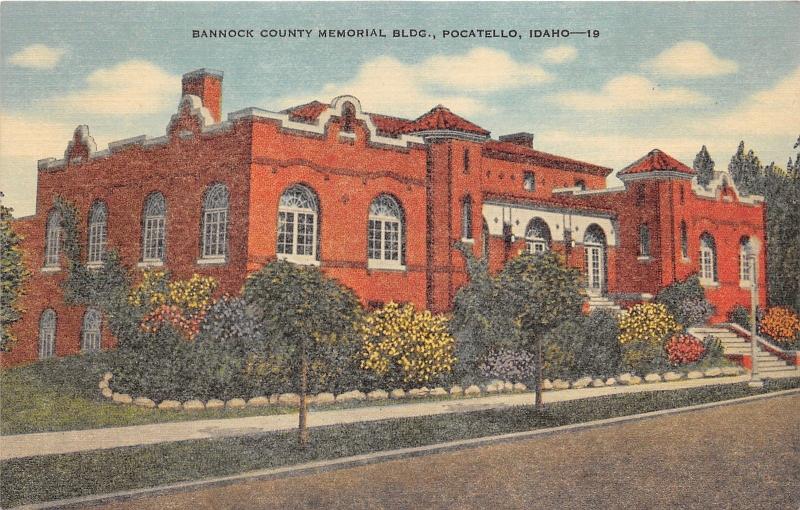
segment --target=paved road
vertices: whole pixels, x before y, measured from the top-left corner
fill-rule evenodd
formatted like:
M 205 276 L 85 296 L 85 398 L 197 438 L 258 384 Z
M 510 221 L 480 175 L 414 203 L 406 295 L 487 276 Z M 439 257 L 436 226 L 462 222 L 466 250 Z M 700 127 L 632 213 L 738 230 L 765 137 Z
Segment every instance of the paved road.
M 238 436 L 272 431 L 291 430 L 297 426 L 297 414 L 275 415 L 162 423 L 135 426 L 0 436 L 0 460 L 23 457 L 65 453 L 188 440 Z M 313 427 L 409 417 L 468 412 L 480 409 L 498 408 L 531 404 L 533 397 L 530 393 L 516 394 L 502 394 L 475 398 L 433 401 L 421 401 L 389 405 L 379 405 L 346 409 L 312 411 L 309 415 L 309 427 Z M 710 378 L 625 386 L 575 389 L 544 392 L 543 401 L 549 403 L 616 394 L 672 390 L 724 384 L 733 384 L 748 380 L 748 375 L 731 377 Z
M 737 508 L 796 510 L 800 508 L 800 394 L 758 401 L 523 441 L 357 467 L 313 475 L 251 482 L 116 503 L 102 507 L 115 510 L 147 508 L 172 509 L 289 509 L 293 508 L 380 509 L 554 509 L 623 509 L 666 508 L 697 509 Z

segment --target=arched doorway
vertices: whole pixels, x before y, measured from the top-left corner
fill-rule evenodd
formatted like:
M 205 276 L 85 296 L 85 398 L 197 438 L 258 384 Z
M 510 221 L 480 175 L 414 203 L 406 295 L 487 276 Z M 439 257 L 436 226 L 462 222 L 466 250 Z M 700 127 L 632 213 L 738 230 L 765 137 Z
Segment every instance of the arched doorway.
M 587 277 L 587 290 L 590 295 L 601 295 L 605 292 L 606 268 L 606 237 L 602 229 L 598 225 L 594 224 L 587 228 L 583 238 L 585 257 L 585 265 Z

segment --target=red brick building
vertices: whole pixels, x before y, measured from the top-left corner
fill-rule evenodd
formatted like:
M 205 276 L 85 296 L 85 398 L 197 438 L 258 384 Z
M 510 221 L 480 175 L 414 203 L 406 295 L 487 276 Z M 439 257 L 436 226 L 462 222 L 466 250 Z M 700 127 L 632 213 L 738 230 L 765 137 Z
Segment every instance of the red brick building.
M 366 306 L 401 300 L 436 311 L 447 311 L 466 278 L 462 256 L 452 247 L 457 240 L 471 244 L 476 255 L 486 255 L 495 271 L 522 249 L 558 251 L 587 275 L 587 288 L 595 303 L 649 300 L 660 288 L 698 272 L 721 321 L 733 305 L 749 303 L 749 267 L 740 254 L 746 242 L 759 248 L 760 301 L 765 302 L 764 207 L 761 197 L 740 196 L 727 172 L 718 172 L 708 187 L 697 185 L 692 169 L 656 149 L 619 172 L 623 187 L 605 187 L 612 169 L 534 150 L 532 134 L 520 133 L 491 139 L 490 132 L 438 105 L 413 121 L 364 111 L 356 97 L 340 96 L 327 103 L 313 102 L 276 113 L 252 107 L 222 116 L 222 72 L 200 69 L 183 76 L 183 96 L 162 137 L 140 136 L 111 143 L 107 149 L 98 151 L 86 125 L 78 127 L 62 159 L 39 160 L 36 215 L 16 220 L 32 275 L 24 301 L 25 317 L 15 328 L 19 341 L 2 359 L 4 365 L 113 344 L 98 312 L 65 305 L 60 287 L 66 269 L 59 243 L 59 220 L 52 207 L 57 194 L 76 204 L 83 220 L 86 264 L 98 264 L 107 249 L 117 248 L 124 264 L 132 268 L 164 267 L 180 278 L 196 273 L 215 276 L 224 292 L 238 293 L 247 274 L 276 258 L 316 265 L 354 290 Z

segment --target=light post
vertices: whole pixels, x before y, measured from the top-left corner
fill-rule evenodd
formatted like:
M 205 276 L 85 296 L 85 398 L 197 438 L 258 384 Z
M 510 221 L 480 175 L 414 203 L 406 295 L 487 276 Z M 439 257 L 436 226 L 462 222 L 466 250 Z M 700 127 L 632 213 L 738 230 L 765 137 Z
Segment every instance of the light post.
M 751 377 L 748 386 L 752 388 L 759 388 L 763 387 L 763 382 L 758 374 L 757 363 L 758 344 L 757 339 L 757 315 L 758 299 L 757 276 L 757 262 L 758 250 L 752 243 L 748 243 L 746 250 L 746 256 L 749 262 L 750 276 L 751 304 Z

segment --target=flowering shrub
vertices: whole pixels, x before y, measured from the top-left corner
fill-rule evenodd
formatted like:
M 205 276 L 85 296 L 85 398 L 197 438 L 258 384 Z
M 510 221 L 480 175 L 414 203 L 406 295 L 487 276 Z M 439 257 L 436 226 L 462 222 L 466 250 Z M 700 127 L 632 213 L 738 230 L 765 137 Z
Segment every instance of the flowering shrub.
M 703 342 L 690 335 L 683 334 L 671 337 L 667 342 L 665 346 L 669 362 L 673 365 L 683 365 L 693 363 L 701 359 L 705 353 L 705 348 Z
M 636 305 L 620 314 L 619 319 L 620 336 L 619 340 L 622 345 L 638 342 L 661 345 L 665 337 L 670 334 L 680 332 L 682 328 L 668 312 L 665 305 L 652 303 L 644 303 Z
M 451 372 L 456 359 L 454 355 L 454 340 L 447 330 L 447 319 L 440 315 L 433 315 L 430 311 L 417 312 L 411 304 L 401 305 L 391 302 L 365 318 L 361 327 L 362 345 L 362 356 L 361 367 L 385 379 L 387 383 L 422 384 L 433 381 L 442 375 Z
M 140 324 L 140 330 L 153 334 L 162 324 L 169 323 L 187 340 L 193 340 L 200 330 L 200 325 L 212 303 L 212 294 L 219 284 L 211 277 L 195 274 L 188 280 L 169 281 L 167 272 L 149 270 L 144 272 L 142 280 L 129 294 L 128 303 L 133 306 L 147 310 Z
M 535 363 L 534 356 L 530 353 L 523 351 L 506 350 L 504 349 L 491 352 L 479 366 L 479 372 L 484 379 L 497 378 L 514 382 L 528 381 L 533 377 L 535 370 Z
M 668 312 L 666 305 L 654 303 L 645 303 L 636 305 L 620 314 L 619 319 L 620 336 L 619 341 L 623 350 L 622 358 L 625 365 L 632 370 L 639 372 L 652 368 L 658 368 L 659 363 L 663 363 L 664 341 L 670 335 L 681 332 L 682 328 Z
M 675 315 L 677 321 L 682 325 L 686 327 L 690 327 L 705 324 L 714 313 L 716 309 L 704 298 L 690 298 L 678 304 L 678 311 Z
M 690 327 L 703 324 L 714 314 L 715 309 L 706 298 L 704 290 L 699 281 L 698 275 L 694 274 L 682 281 L 673 283 L 658 292 L 655 298 L 655 303 L 666 306 L 668 313 L 674 317 L 675 321 L 685 327 Z
M 800 332 L 800 317 L 790 309 L 785 307 L 773 307 L 768 309 L 764 317 L 760 322 L 760 332 L 781 343 L 792 343 Z

